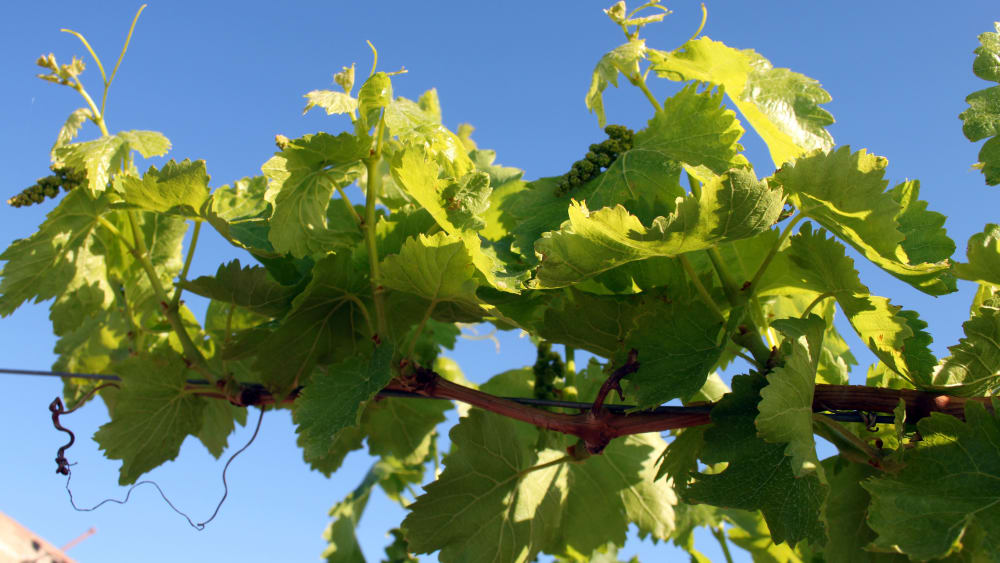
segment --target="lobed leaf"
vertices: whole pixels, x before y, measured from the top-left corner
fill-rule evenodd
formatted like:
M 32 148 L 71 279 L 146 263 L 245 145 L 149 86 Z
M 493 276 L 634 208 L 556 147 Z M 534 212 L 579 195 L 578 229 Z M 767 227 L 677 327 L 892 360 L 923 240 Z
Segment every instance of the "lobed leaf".
M 112 172 L 122 168 L 131 150 L 137 150 L 145 158 L 166 154 L 171 146 L 169 140 L 160 133 L 151 131 L 123 131 L 113 136 L 107 136 L 91 141 L 64 145 L 54 149 L 55 163 L 62 166 L 86 171 L 88 180 L 87 188 L 93 196 L 106 189 L 111 177 Z
M 145 210 L 163 213 L 174 211 L 187 216 L 196 216 L 209 196 L 209 180 L 204 161 L 195 161 L 185 160 L 179 163 L 171 160 L 159 170 L 152 166 L 141 178 L 128 174 L 115 175 L 114 184 L 116 191 L 122 193 L 126 202 Z
M 958 116 L 963 122 L 963 132 L 968 139 L 973 142 L 988 138 L 980 150 L 978 167 L 983 171 L 987 185 L 1000 185 L 1000 85 L 974 92 L 965 98 L 970 107 Z M 981 79 L 993 82 L 1000 82 L 1000 64 L 996 61 L 1000 60 L 1000 22 L 994 22 L 995 32 L 986 32 L 979 36 L 980 46 L 975 49 L 976 57 L 973 64 L 973 73 Z
M 297 292 L 296 288 L 281 285 L 272 279 L 265 268 L 258 266 L 241 267 L 239 259 L 220 265 L 214 277 L 204 276 L 181 283 L 179 287 L 204 297 L 244 307 L 266 317 L 281 317 L 287 312 Z
M 598 117 L 599 126 L 603 128 L 606 124 L 606 120 L 603 102 L 603 92 L 609 84 L 618 87 L 618 74 L 622 72 L 626 77 L 639 76 L 639 61 L 644 57 L 647 50 L 643 39 L 633 39 L 603 55 L 594 69 L 591 82 L 585 100 L 587 108 Z
M 961 339 L 958 344 L 949 348 L 951 356 L 942 360 L 933 377 L 934 385 L 942 387 L 950 394 L 965 396 L 977 396 L 993 394 L 1000 385 L 1000 330 L 1000 309 L 986 304 L 979 308 L 963 326 L 965 337 Z

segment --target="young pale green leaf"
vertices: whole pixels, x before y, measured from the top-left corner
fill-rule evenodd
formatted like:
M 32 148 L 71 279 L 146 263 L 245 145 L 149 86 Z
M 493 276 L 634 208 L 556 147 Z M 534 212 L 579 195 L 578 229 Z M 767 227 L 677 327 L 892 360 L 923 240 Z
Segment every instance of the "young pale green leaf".
M 702 388 L 719 357 L 725 344 L 722 319 L 715 315 L 701 300 L 673 301 L 665 299 L 650 306 L 649 313 L 638 319 L 637 325 L 624 342 L 623 350 L 637 349 L 638 353 L 639 370 L 628 377 L 637 389 L 637 395 L 634 400 L 639 408 L 654 407 L 675 398 L 687 400 Z
M 62 293 L 77 275 L 78 269 L 88 262 L 79 262 L 84 255 L 80 251 L 92 245 L 92 237 L 99 224 L 98 220 L 108 209 L 107 197 L 92 198 L 86 190 L 73 190 L 51 211 L 35 233 L 28 238 L 17 240 L 0 255 L 0 260 L 5 260 L 6 264 L 0 273 L 0 316 L 8 316 L 24 302 L 33 299 L 37 302 L 57 296 Z M 105 276 L 98 272 L 101 279 Z
M 532 427 L 497 415 L 474 409 L 451 430 L 450 437 L 455 449 L 445 460 L 445 470 L 436 481 L 424 487 L 426 492 L 414 501 L 402 527 L 414 553 L 430 553 L 440 549 L 439 559 L 444 562 L 483 563 L 497 561 L 530 562 L 556 534 L 563 515 L 561 505 L 565 495 L 565 478 L 559 465 L 529 471 L 535 465 L 556 459 L 561 455 L 553 450 L 542 451 L 541 458 L 535 449 L 538 434 Z
M 337 444 L 343 433 L 348 433 L 360 423 L 364 404 L 389 382 L 392 377 L 391 362 L 394 349 L 391 344 L 383 344 L 376 347 L 370 359 L 366 360 L 356 356 L 338 364 L 332 365 L 325 373 L 316 375 L 295 401 L 293 409 L 293 420 L 297 425 L 298 441 L 303 450 L 306 461 L 323 460 Z
M 944 557 L 957 550 L 962 536 L 976 530 L 983 533 L 979 540 L 982 553 L 1000 554 L 1000 485 L 996 476 L 1000 473 L 1000 457 L 996 454 L 1000 440 L 1000 420 L 974 400 L 966 404 L 965 422 L 951 416 L 936 413 L 919 421 L 918 426 L 922 440 L 906 454 L 906 466 L 896 475 L 887 474 L 862 482 L 862 486 L 872 495 L 867 522 L 878 535 L 874 546 L 885 549 L 899 548 L 910 557 L 923 560 Z
M 86 171 L 88 180 L 87 188 L 95 196 L 100 192 L 105 190 L 113 171 L 121 168 L 131 150 L 137 150 L 145 158 L 164 155 L 170 148 L 170 141 L 160 133 L 151 131 L 124 131 L 112 136 L 107 136 L 91 141 L 64 145 L 54 150 L 56 164 L 78 170 Z
M 293 140 L 282 151 L 263 164 L 262 171 L 270 183 L 264 199 L 273 204 L 274 212 L 270 220 L 269 240 L 278 254 L 290 253 L 297 257 L 328 252 L 352 242 L 357 228 L 357 224 L 331 224 L 327 213 L 334 189 L 345 187 L 355 180 L 361 173 L 360 159 L 368 155 L 370 138 L 343 133 L 335 137 L 325 133 L 320 133 Z
M 868 154 L 863 150 L 851 154 L 849 147 L 845 146 L 831 152 L 816 151 L 781 168 L 773 177 L 802 214 L 815 220 L 885 271 L 928 294 L 941 295 L 955 290 L 955 281 L 949 270 L 948 260 L 955 247 L 941 227 L 943 216 L 926 210 L 926 204 L 917 199 L 919 185 L 907 183 L 887 192 L 884 170 L 889 162 L 884 158 Z
M 639 61 L 643 59 L 647 50 L 643 39 L 633 39 L 603 55 L 594 69 L 591 82 L 585 100 L 587 108 L 598 117 L 599 126 L 603 128 L 606 123 L 605 112 L 603 102 L 603 92 L 609 84 L 618 87 L 618 74 L 622 72 L 627 78 L 639 76 Z
M 490 204 L 489 197 L 492 191 L 489 175 L 483 172 L 473 172 L 450 184 L 441 191 L 442 199 L 447 202 L 445 209 L 451 223 L 461 230 L 479 231 L 485 227 L 485 222 L 480 216 L 487 210 Z
M 449 176 L 457 178 L 463 176 L 472 170 L 473 166 L 464 144 L 460 138 L 441 124 L 440 108 L 435 93 L 433 102 L 428 98 L 421 97 L 421 101 L 430 109 L 426 110 L 419 104 L 400 96 L 386 106 L 384 119 L 390 135 L 410 146 L 425 146 L 430 153 Z
M 327 115 L 344 114 L 353 114 L 356 110 L 358 106 L 357 100 L 349 95 L 348 93 L 328 90 L 313 90 L 304 95 L 308 102 L 303 110 L 303 115 L 314 107 L 319 107 L 325 110 Z
M 441 303 L 450 302 L 474 314 L 481 311 L 481 302 L 476 295 L 475 266 L 464 242 L 460 237 L 439 232 L 429 237 L 422 234 L 406 240 L 398 254 L 388 256 L 382 261 L 380 281 L 384 286 L 417 295 L 429 301 L 432 309 Z
M 291 310 L 268 338 L 255 347 L 257 359 L 254 365 L 265 385 L 282 396 L 296 386 L 306 382 L 317 364 L 331 364 L 362 352 L 364 343 L 371 337 L 367 302 L 370 288 L 363 269 L 353 262 L 350 252 L 327 256 L 315 264 L 311 282 L 293 301 Z
M 963 132 L 970 141 L 978 141 L 990 137 L 980 150 L 978 166 L 984 174 L 987 185 L 1000 185 L 1000 85 L 974 92 L 965 98 L 970 107 L 958 116 L 963 122 Z M 979 37 L 981 45 L 974 50 L 977 56 L 973 64 L 973 72 L 978 77 L 991 82 L 1000 82 L 1000 36 L 1000 22 L 994 22 L 995 32 L 982 33 Z
M 893 305 L 886 298 L 870 295 L 867 288 L 861 282 L 852 260 L 846 256 L 844 247 L 838 241 L 827 237 L 823 229 L 814 232 L 808 222 L 790 241 L 788 250 L 791 261 L 797 266 L 804 284 L 818 293 L 835 297 L 857 334 L 879 359 L 894 371 L 915 384 L 929 385 L 936 360 L 929 349 L 931 338 L 923 329 L 927 326 L 915 313 Z
M 786 342 L 784 353 L 785 363 L 767 374 L 768 385 L 760 392 L 761 400 L 758 406 L 759 413 L 754 421 L 760 437 L 771 443 L 788 443 L 784 453 L 790 457 L 791 466 L 796 477 L 815 474 L 822 483 L 826 483 L 826 476 L 816 454 L 816 445 L 813 435 L 813 399 L 816 377 L 823 337 L 827 323 L 820 317 L 811 314 L 805 319 L 783 319 L 774 322 L 771 326 L 785 334 Z
M 698 91 L 698 84 L 691 84 L 684 87 L 676 94 L 665 101 L 663 109 L 656 112 L 646 128 L 635 135 L 634 147 L 660 152 L 670 159 L 692 167 L 705 166 L 716 174 L 723 174 L 731 168 L 749 164 L 740 154 L 744 148 L 738 142 L 744 131 L 733 111 L 725 107 L 722 89 Z
M 171 211 L 188 216 L 196 216 L 209 195 L 209 180 L 204 161 L 195 161 L 185 160 L 179 163 L 171 160 L 159 170 L 152 166 L 141 178 L 128 174 L 115 175 L 114 184 L 116 191 L 123 194 L 125 202 L 146 210 L 164 213 Z
M 180 287 L 201 296 L 241 306 L 266 317 L 281 317 L 290 308 L 292 300 L 298 293 L 296 288 L 280 285 L 269 276 L 265 268 L 258 266 L 241 267 L 238 259 L 226 264 L 220 265 L 214 277 L 204 276 L 182 283 Z
M 831 97 L 815 80 L 783 68 L 774 68 L 768 60 L 752 50 L 737 50 L 704 36 L 684 44 L 680 50 L 669 53 L 651 51 L 647 54 L 657 75 L 673 80 L 699 80 L 722 86 L 727 94 L 750 124 L 766 143 L 776 167 L 810 150 L 833 147 L 833 140 L 825 128 L 834 122 L 832 116 L 818 105 L 831 101 Z
M 113 368 L 122 381 L 121 388 L 116 397 L 111 420 L 95 432 L 94 439 L 108 458 L 122 460 L 119 483 L 125 485 L 135 482 L 141 475 L 176 457 L 183 441 L 189 435 L 198 433 L 204 421 L 205 400 L 185 390 L 186 379 L 195 376 L 187 368 L 180 356 L 169 352 L 155 352 L 150 355 L 137 356 L 117 364 Z
M 942 361 L 933 377 L 934 384 L 945 388 L 949 394 L 968 396 L 980 396 L 986 394 L 993 394 L 1000 385 L 1000 330 L 1000 309 L 984 304 L 963 326 L 965 337 L 960 340 L 958 344 L 949 348 L 951 356 Z
M 68 144 L 77 137 L 81 128 L 86 121 L 93 118 L 93 112 L 88 108 L 78 108 L 69 115 L 65 123 L 61 128 L 50 152 L 51 160 L 56 162 L 56 149 Z
M 953 268 L 956 276 L 962 279 L 1000 286 L 1000 226 L 990 223 L 985 226 L 983 233 L 976 233 L 970 237 L 967 247 L 967 253 L 968 263 L 956 263 Z
M 378 123 L 382 110 L 392 102 L 393 96 L 392 86 L 390 76 L 383 72 L 377 72 L 368 78 L 359 90 L 358 97 L 359 123 L 361 130 L 368 132 Z
M 267 179 L 261 176 L 250 178 L 244 178 L 233 183 L 216 189 L 204 204 L 200 213 L 224 238 L 234 245 L 248 250 L 258 255 L 264 254 L 273 257 L 278 256 L 268 238 L 269 227 L 268 219 L 272 214 L 270 203 L 263 198 L 267 188 Z
M 648 228 L 621 206 L 590 212 L 585 203 L 572 203 L 569 208 L 569 218 L 558 231 L 546 233 L 535 244 L 535 250 L 542 258 L 533 283 L 540 288 L 555 288 L 573 284 L 625 263 L 657 256 L 673 256 L 711 247 L 724 242 L 754 236 L 769 229 L 778 218 L 783 204 L 782 192 L 758 181 L 752 171 L 736 169 L 705 184 L 700 193 L 678 201 L 676 211 L 667 217 L 657 217 Z
M 728 462 L 728 468 L 717 474 L 694 474 L 695 480 L 680 492 L 685 501 L 749 510 L 761 510 L 775 543 L 787 542 L 793 545 L 804 539 L 821 546 L 827 542 L 821 513 L 828 489 L 815 475 L 795 476 L 790 457 L 785 456 L 785 444 L 771 444 L 756 436 L 753 420 L 758 414 L 759 393 L 766 383 L 763 377 L 737 376 L 733 378 L 733 392 L 725 396 L 712 411 L 713 426 L 705 432 L 705 445 L 700 459 L 709 464 Z

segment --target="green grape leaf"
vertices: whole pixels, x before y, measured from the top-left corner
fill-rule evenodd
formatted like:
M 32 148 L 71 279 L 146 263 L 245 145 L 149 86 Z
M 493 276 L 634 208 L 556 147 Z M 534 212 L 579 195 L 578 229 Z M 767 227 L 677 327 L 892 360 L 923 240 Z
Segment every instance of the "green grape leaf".
M 963 122 L 963 132 L 968 139 L 974 142 L 990 137 L 980 150 L 978 167 L 983 171 L 987 185 L 1000 185 L 1000 85 L 974 92 L 965 98 L 970 107 L 958 116 Z M 979 36 L 980 46 L 975 49 L 976 57 L 973 64 L 973 73 L 981 79 L 993 82 L 1000 82 L 1000 66 L 997 62 L 1000 57 L 1000 22 L 994 22 L 995 32 L 986 32 Z
M 265 268 L 258 266 L 241 267 L 239 259 L 220 265 L 214 277 L 203 276 L 181 283 L 179 287 L 204 297 L 241 306 L 266 317 L 282 317 L 290 308 L 292 300 L 298 293 L 297 288 L 280 285 L 272 279 Z
M 209 195 L 209 180 L 204 161 L 195 161 L 185 160 L 179 163 L 171 160 L 159 170 L 152 166 L 141 178 L 128 174 L 117 174 L 114 179 L 115 190 L 123 194 L 126 202 L 137 206 L 142 209 L 163 213 L 174 210 L 183 215 L 196 216 Z
M 548 450 L 536 452 L 537 433 L 533 427 L 493 414 L 474 409 L 451 430 L 450 437 L 455 450 L 445 458 L 445 469 L 437 480 L 424 487 L 425 493 L 409 506 L 410 512 L 401 526 L 414 553 L 430 553 L 440 549 L 439 559 L 444 562 L 459 561 L 473 563 L 497 561 L 530 562 L 558 531 L 562 515 L 561 502 L 565 494 L 561 467 L 554 466 L 528 471 L 532 466 L 559 458 L 559 452 Z
M 954 244 L 939 226 L 944 222 L 940 214 L 926 211 L 926 204 L 918 199 L 918 184 L 910 183 L 886 192 L 887 182 L 882 178 L 888 162 L 885 158 L 868 154 L 863 150 L 851 154 L 849 147 L 845 146 L 831 152 L 815 152 L 782 167 L 773 177 L 804 216 L 811 218 L 852 246 L 875 264 L 895 277 L 930 295 L 941 295 L 955 290 L 955 281 L 949 270 L 948 259 L 954 250 Z
M 198 438 L 214 458 L 218 459 L 221 456 L 228 444 L 228 437 L 235 428 L 234 422 L 239 422 L 240 425 L 245 425 L 247 416 L 247 409 L 235 406 L 226 401 L 220 400 L 207 401 L 203 409 L 203 419 L 200 430 L 196 433 Z
M 563 296 L 545 309 L 543 322 L 538 327 L 538 335 L 547 340 L 586 350 L 601 357 L 610 358 L 620 351 L 626 338 L 632 331 L 638 318 L 649 313 L 650 298 L 642 296 L 597 296 L 570 287 Z
M 121 379 L 121 388 L 117 395 L 110 422 L 102 425 L 93 437 L 108 458 L 122 460 L 119 484 L 124 485 L 133 483 L 143 474 L 176 457 L 183 441 L 189 435 L 198 433 L 204 421 L 205 400 L 185 390 L 186 380 L 193 375 L 179 356 L 168 352 L 156 352 L 152 354 L 135 357 L 116 364 L 113 369 Z
M 376 347 L 371 358 L 367 360 L 355 357 L 330 367 L 326 373 L 316 375 L 296 400 L 292 409 L 294 421 L 297 425 L 298 441 L 303 450 L 306 461 L 323 460 L 338 443 L 341 436 L 359 424 L 365 403 L 387 384 L 392 377 L 391 362 L 394 349 L 391 344 L 383 344 Z
M 586 106 L 591 112 L 597 115 L 599 126 L 603 128 L 606 124 L 606 120 L 603 102 L 603 92 L 609 84 L 617 87 L 619 71 L 627 77 L 639 75 L 639 61 L 643 59 L 647 50 L 643 39 L 633 39 L 603 55 L 594 69 L 591 82 L 585 100 Z
M 984 304 L 971 318 L 963 323 L 964 336 L 958 344 L 949 348 L 951 356 L 942 361 L 933 378 L 935 385 L 944 387 L 948 393 L 966 396 L 980 396 L 986 394 L 993 394 L 1000 385 L 1000 320 L 1000 309 Z
M 293 301 L 292 308 L 275 331 L 256 348 L 257 359 L 254 365 L 266 386 L 282 396 L 296 386 L 306 383 L 316 364 L 328 364 L 342 360 L 361 351 L 364 342 L 370 338 L 367 309 L 372 308 L 367 303 L 370 287 L 367 279 L 352 260 L 350 252 L 327 256 L 315 264 L 311 282 Z
M 335 439 L 320 450 L 314 450 L 307 456 L 305 452 L 305 444 L 308 438 L 301 434 L 297 437 L 297 444 L 303 448 L 303 458 L 311 468 L 320 472 L 328 478 L 334 474 L 341 466 L 345 458 L 350 452 L 361 449 L 366 435 L 358 425 L 342 429 L 337 435 Z
M 824 319 L 812 314 L 804 319 L 785 319 L 774 321 L 771 326 L 785 334 L 784 365 L 774 368 L 767 376 L 768 385 L 760 392 L 761 400 L 758 406 L 759 413 L 754 421 L 760 437 L 771 443 L 788 443 L 785 452 L 789 457 L 794 474 L 798 477 L 814 473 L 822 483 L 826 483 L 826 476 L 816 454 L 816 445 L 813 435 L 813 399 L 818 362 L 826 323 Z
M 766 382 L 762 377 L 736 376 L 733 380 L 733 392 L 725 396 L 712 411 L 713 426 L 706 431 L 701 458 L 707 465 L 727 461 L 729 466 L 720 473 L 710 475 L 697 473 L 693 482 L 679 492 L 686 501 L 747 510 L 761 510 L 775 543 L 786 541 L 791 545 L 805 539 L 820 545 L 826 544 L 821 512 L 828 490 L 815 475 L 795 476 L 790 457 L 785 456 L 785 444 L 771 444 L 756 436 L 753 421 L 758 414 L 759 392 Z
M 830 478 L 830 492 L 825 511 L 825 515 L 829 532 L 829 539 L 823 552 L 824 560 L 830 563 L 875 563 L 904 562 L 910 560 L 905 555 L 873 552 L 864 549 L 877 537 L 865 521 L 867 517 L 871 498 L 861 483 L 871 477 L 880 475 L 877 470 L 866 464 L 848 462 L 839 456 L 826 459 L 823 463 Z
M 78 108 L 69 115 L 65 123 L 61 128 L 50 152 L 51 160 L 56 162 L 56 149 L 68 144 L 77 137 L 81 128 L 86 121 L 93 118 L 93 112 L 88 108 Z
M 359 121 L 360 129 L 367 132 L 378 123 L 379 117 L 383 109 L 392 102 L 393 94 L 390 76 L 383 72 L 377 72 L 368 78 L 359 90 L 358 99 Z
M 427 148 L 441 167 L 447 171 L 448 175 L 456 178 L 463 176 L 471 170 L 473 166 L 464 144 L 460 138 L 441 124 L 440 107 L 437 103 L 435 94 L 436 111 L 427 111 L 419 104 L 400 96 L 386 106 L 384 119 L 390 134 L 409 146 L 421 145 Z M 429 103 L 423 98 L 425 104 Z
M 201 215 L 227 240 L 235 246 L 246 249 L 258 255 L 263 254 L 274 257 L 278 256 L 268 238 L 269 227 L 268 218 L 272 215 L 271 206 L 264 198 L 267 188 L 267 182 L 263 175 L 251 178 L 244 178 L 233 183 L 216 189 L 207 200 L 200 211 Z
M 458 229 L 479 231 L 485 227 L 485 222 L 480 216 L 489 208 L 491 191 L 489 175 L 483 172 L 475 172 L 466 175 L 444 188 L 441 193 L 442 199 L 448 203 L 445 208 L 450 222 Z
M 284 150 L 263 164 L 262 171 L 270 183 L 264 198 L 273 205 L 274 212 L 270 220 L 269 240 L 279 254 L 289 253 L 297 257 L 328 252 L 353 241 L 357 226 L 353 221 L 347 224 L 330 224 L 327 212 L 334 189 L 347 186 L 359 176 L 362 169 L 360 159 L 368 155 L 371 139 L 343 133 L 335 137 L 325 133 L 319 133 L 290 141 Z
M 367 434 L 369 453 L 374 456 L 382 456 L 391 455 L 405 464 L 412 465 L 421 463 L 429 454 L 436 426 L 445 420 L 445 412 L 452 407 L 447 401 L 424 401 L 401 398 L 385 398 L 370 404 L 363 414 L 362 428 Z
M 697 470 L 697 461 L 704 444 L 704 433 L 707 426 L 697 426 L 684 429 L 670 442 L 661 455 L 659 465 L 655 479 L 658 480 L 665 477 L 682 486 L 686 484 L 689 478 L 689 474 Z
M 989 222 L 984 228 L 983 232 L 972 235 L 968 241 L 967 252 L 968 263 L 956 263 L 953 268 L 955 275 L 962 279 L 1000 286 L 1000 226 Z
M 307 103 L 303 111 L 304 114 L 314 107 L 319 107 L 325 110 L 327 115 L 342 114 L 353 114 L 356 110 L 358 106 L 357 100 L 349 95 L 348 93 L 328 90 L 313 90 L 302 96 L 307 99 Z
M 695 299 L 686 302 L 665 300 L 654 304 L 647 315 L 639 318 L 637 325 L 625 341 L 623 350 L 637 349 L 638 353 L 639 369 L 628 378 L 638 390 L 634 400 L 639 408 L 654 407 L 675 398 L 688 399 L 702 388 L 720 355 L 725 344 L 723 322 L 700 300 Z
M 1000 553 L 1000 486 L 996 477 L 1000 472 L 1000 458 L 997 454 L 997 446 L 1000 442 L 1000 421 L 980 403 L 967 401 L 964 421 L 937 412 L 919 421 L 918 426 L 922 440 L 906 454 L 906 466 L 896 475 L 885 474 L 862 482 L 862 486 L 871 494 L 872 499 L 868 514 L 868 523 L 878 536 L 873 545 L 886 549 L 897 547 L 912 558 L 925 560 L 944 557 L 955 550 L 964 533 L 977 529 L 984 535 L 979 538 L 982 553 Z
M 84 190 L 73 190 L 65 195 L 61 202 L 48 214 L 46 219 L 29 238 L 16 240 L 0 256 L 0 260 L 5 260 L 0 283 L 0 316 L 8 316 L 24 302 L 33 299 L 36 303 L 60 295 L 76 276 L 82 249 L 89 247 L 100 218 L 108 209 L 108 202 L 106 197 L 93 198 Z
M 719 510 L 733 526 L 728 530 L 729 540 L 737 546 L 748 551 L 755 563 L 802 563 L 809 560 L 799 556 L 795 549 L 786 543 L 779 543 L 774 540 L 766 522 L 759 511 L 753 512 L 735 509 Z
M 788 248 L 791 261 L 796 265 L 806 286 L 821 294 L 830 294 L 834 296 L 858 335 L 879 359 L 894 371 L 914 383 L 930 384 L 932 372 L 936 361 L 929 348 L 931 337 L 923 330 L 927 325 L 912 312 L 893 305 L 886 298 L 870 295 L 867 288 L 861 282 L 852 260 L 846 256 L 844 247 L 837 241 L 827 237 L 823 229 L 814 232 L 808 222 L 791 240 Z
M 564 502 L 563 517 L 560 527 L 561 535 L 553 539 L 552 545 L 565 544 L 574 550 L 583 553 L 588 553 L 609 542 L 623 546 L 630 521 L 636 523 L 641 538 L 650 535 L 655 539 L 668 539 L 674 528 L 673 506 L 677 503 L 674 493 L 669 483 L 653 481 L 655 453 L 665 446 L 663 439 L 653 433 L 629 436 L 612 442 L 599 456 L 592 456 L 581 462 L 564 465 L 568 494 Z M 594 518 L 595 507 L 600 507 L 600 518 Z
M 398 254 L 385 257 L 380 267 L 382 285 L 419 296 L 431 302 L 427 307 L 433 309 L 443 303 L 453 303 L 473 317 L 481 313 L 481 302 L 476 295 L 477 284 L 474 277 L 475 269 L 472 259 L 462 239 L 439 232 L 429 237 L 422 234 L 405 242 Z
M 734 112 L 723 105 L 723 93 L 720 89 L 698 93 L 698 84 L 691 84 L 684 87 L 676 94 L 665 101 L 663 109 L 656 112 L 646 128 L 635 135 L 634 145 L 636 149 L 654 150 L 674 160 L 692 167 L 705 166 L 716 174 L 723 174 L 732 167 L 747 166 L 748 162 L 740 154 L 744 148 L 738 142 L 744 131 Z
M 775 166 L 779 166 L 809 150 L 833 147 L 833 140 L 824 127 L 833 123 L 833 117 L 819 105 L 830 101 L 831 97 L 815 80 L 784 68 L 774 68 L 768 60 L 752 50 L 737 50 L 704 36 L 688 42 L 677 51 L 669 53 L 650 51 L 647 56 L 652 63 L 651 67 L 659 76 L 674 80 L 698 80 L 722 86 L 735 105 L 767 145 Z
M 54 149 L 54 161 L 57 165 L 86 171 L 88 180 L 87 187 L 93 197 L 105 190 L 113 171 L 121 168 L 131 150 L 137 150 L 145 158 L 164 155 L 170 148 L 170 141 L 160 133 L 151 131 L 124 131 L 112 136 L 107 136 L 91 141 L 64 145 Z
M 769 188 L 768 183 L 758 181 L 752 171 L 737 169 L 706 183 L 697 197 L 693 195 L 679 202 L 676 211 L 667 217 L 657 217 L 648 228 L 620 205 L 591 212 L 584 203 L 572 203 L 569 208 L 569 218 L 558 231 L 546 233 L 535 244 L 535 250 L 542 258 L 533 283 L 538 288 L 553 288 L 572 284 L 625 263 L 657 256 L 673 256 L 711 247 L 724 242 L 753 236 L 769 229 L 777 219 L 783 204 L 782 191 Z

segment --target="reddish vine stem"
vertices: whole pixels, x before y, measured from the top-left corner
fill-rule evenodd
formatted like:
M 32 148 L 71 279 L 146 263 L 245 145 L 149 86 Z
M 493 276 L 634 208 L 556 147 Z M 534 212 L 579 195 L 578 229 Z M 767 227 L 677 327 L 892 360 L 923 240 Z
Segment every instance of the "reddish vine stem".
M 594 401 L 591 411 L 594 416 L 597 416 L 600 412 L 607 395 L 612 390 L 617 391 L 620 399 L 624 400 L 624 394 L 620 384 L 620 380 L 627 375 L 634 373 L 639 369 L 639 362 L 637 361 L 638 351 L 634 348 L 629 351 L 626 363 L 622 366 L 614 371 L 602 385 Z

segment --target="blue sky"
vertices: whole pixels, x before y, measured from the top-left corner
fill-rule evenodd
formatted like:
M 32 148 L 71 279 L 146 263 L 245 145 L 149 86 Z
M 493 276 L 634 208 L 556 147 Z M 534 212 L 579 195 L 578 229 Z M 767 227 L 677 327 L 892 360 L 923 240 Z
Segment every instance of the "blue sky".
M 447 126 L 473 123 L 478 146 L 497 150 L 499 163 L 524 169 L 528 178 L 560 174 L 602 134 L 582 103 L 594 64 L 602 53 L 622 42 L 620 31 L 603 16 L 604 1 L 496 2 L 152 2 L 144 13 L 109 98 L 107 118 L 111 130 L 148 129 L 161 131 L 174 142 L 171 158 L 205 159 L 215 187 L 254 174 L 274 150 L 273 137 L 340 130 L 347 122 L 315 112 L 302 116 L 305 91 L 332 87 L 331 74 L 355 61 L 362 75 L 371 65 L 366 39 L 378 46 L 380 70 L 408 69 L 394 81 L 395 94 L 414 98 L 436 86 Z M 951 6 L 906 2 L 709 2 L 705 34 L 735 47 L 755 49 L 776 64 L 818 79 L 834 98 L 826 107 L 838 121 L 829 129 L 837 142 L 888 157 L 890 182 L 920 178 L 923 199 L 950 218 L 946 225 L 962 256 L 966 239 L 996 217 L 1000 197 L 970 167 L 979 149 L 964 139 L 958 117 L 968 93 L 988 86 L 970 73 L 976 37 L 1000 18 L 996 1 L 966 1 Z M 260 438 L 230 469 L 230 497 L 214 524 L 197 533 L 165 506 L 153 490 L 139 490 L 130 505 L 81 514 L 71 510 L 51 459 L 64 437 L 52 430 L 46 406 L 61 388 L 59 381 L 2 375 L 9 399 L 0 414 L 0 446 L 6 458 L 0 466 L 0 509 L 59 546 L 94 525 L 99 531 L 69 553 L 83 561 L 318 560 L 328 508 L 356 485 L 371 462 L 354 453 L 345 468 L 329 481 L 303 465 L 286 412 L 266 414 Z M 61 62 L 86 51 L 62 26 L 82 31 L 108 64 L 115 59 L 138 2 L 6 2 L 0 13 L 0 124 L 1 200 L 47 174 L 48 151 L 66 115 L 82 104 L 73 92 L 36 79 L 36 57 L 53 51 Z M 935 338 L 933 349 L 940 356 L 959 339 L 973 293 L 968 284 L 951 296 L 931 299 L 873 269 L 861 269 L 872 290 L 922 314 Z M 186 443 L 178 460 L 152 472 L 174 501 L 199 521 L 210 513 L 221 490 L 220 465 L 198 443 Z M 54 359 L 46 304 L 24 307 L 0 322 L 0 367 L 47 369 Z M 75 462 L 73 488 L 82 505 L 117 494 L 117 463 L 104 460 L 88 437 L 107 418 L 106 411 L 96 403 L 68 419 L 82 440 L 68 453 Z M 474 380 L 534 360 L 529 341 L 503 334 L 500 356 L 489 341 L 465 341 L 453 356 Z M 671 50 L 698 28 L 698 2 L 666 3 L 676 13 L 645 33 L 651 46 Z M 385 533 L 403 514 L 381 498 L 374 498 L 362 523 L 361 540 L 370 561 L 380 558 Z M 641 92 L 625 87 L 606 94 L 609 122 L 640 128 L 652 113 Z M 32 233 L 51 204 L 21 209 L 0 206 L 0 247 Z M 192 273 L 212 273 L 219 263 L 241 255 L 217 238 L 202 237 Z M 761 177 L 772 173 L 760 142 L 749 135 L 742 140 Z M 649 562 L 681 553 L 640 544 L 638 553 Z M 93 93 L 100 91 L 96 67 L 89 61 L 84 81 Z M 677 86 L 653 79 L 652 88 L 662 99 Z M 872 357 L 858 352 L 861 377 Z M 240 444 L 250 433 L 242 428 L 230 441 Z M 719 553 L 701 536 L 706 554 Z M 85 140 L 99 134 L 92 128 L 83 130 Z

